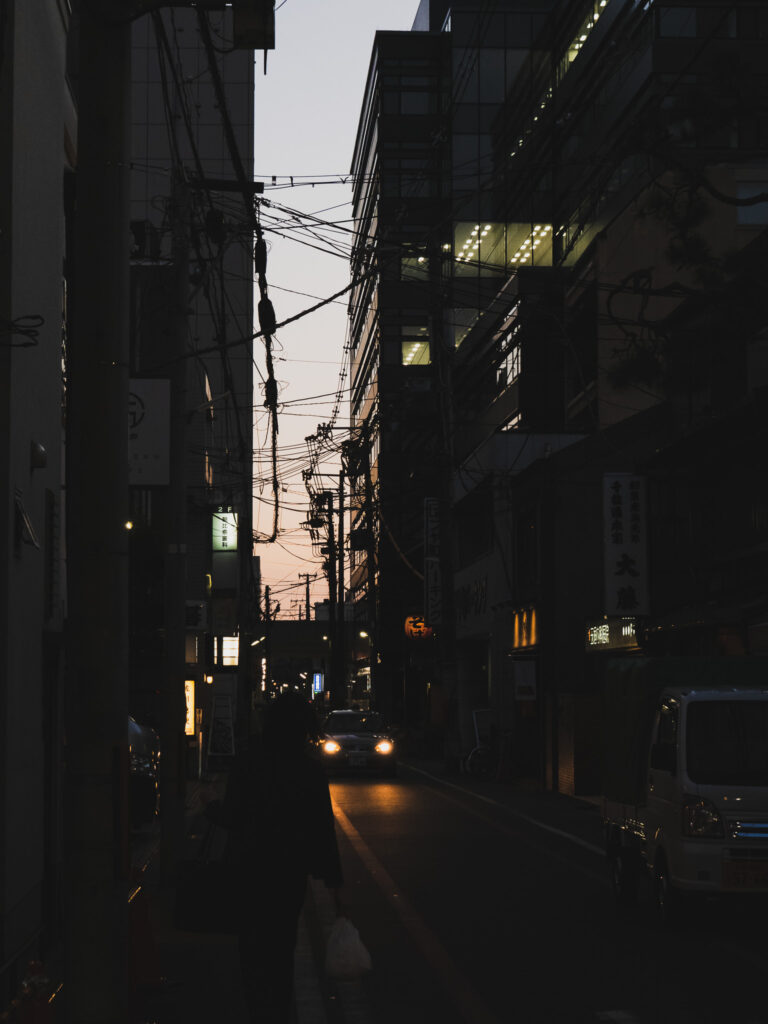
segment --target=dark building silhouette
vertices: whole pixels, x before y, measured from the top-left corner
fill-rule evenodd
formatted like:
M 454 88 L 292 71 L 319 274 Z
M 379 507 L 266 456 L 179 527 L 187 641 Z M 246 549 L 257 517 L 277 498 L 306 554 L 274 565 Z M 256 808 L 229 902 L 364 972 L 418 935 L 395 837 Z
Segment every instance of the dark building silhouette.
M 768 217 L 764 99 L 765 15 L 759 4 L 642 6 L 616 0 L 589 3 L 461 9 L 422 4 L 411 33 L 380 33 L 376 39 L 355 156 L 359 240 L 352 271 L 362 277 L 350 309 L 354 361 L 352 411 L 356 441 L 370 463 L 373 498 L 358 501 L 361 525 L 372 524 L 370 547 L 357 555 L 353 579 L 361 598 L 376 567 L 378 695 L 412 724 L 444 731 L 450 754 L 466 752 L 470 711 L 501 752 L 501 768 L 574 793 L 599 786 L 601 655 L 765 652 L 766 599 L 757 580 L 764 569 L 765 491 L 759 471 L 766 383 L 765 310 L 759 281 Z M 415 671 L 401 624 L 412 605 L 425 612 L 422 580 L 431 570 L 423 544 L 423 498 L 441 497 L 452 524 L 452 546 L 438 559 L 451 587 L 454 685 L 437 657 Z

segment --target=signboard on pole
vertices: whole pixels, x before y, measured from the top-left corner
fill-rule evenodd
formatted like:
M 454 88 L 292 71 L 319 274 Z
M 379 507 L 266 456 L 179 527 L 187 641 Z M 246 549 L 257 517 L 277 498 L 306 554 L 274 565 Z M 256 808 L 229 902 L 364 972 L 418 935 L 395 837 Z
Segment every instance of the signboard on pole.
M 438 498 L 424 498 L 424 622 L 432 627 L 442 624 L 442 577 L 440 563 L 441 538 L 440 533 L 440 503 Z
M 130 380 L 128 416 L 129 436 L 129 483 L 134 486 L 167 486 L 169 482 L 170 450 L 170 381 L 166 379 L 135 378 Z
M 212 548 L 214 552 L 231 551 L 237 551 L 237 517 L 230 507 L 221 506 L 214 512 L 212 522 Z
M 442 624 L 442 580 L 439 559 L 432 557 L 425 557 L 424 562 L 424 621 L 429 625 L 434 626 Z
M 185 701 L 186 705 L 185 728 L 185 735 L 193 737 L 196 733 L 195 710 L 195 679 L 187 679 L 185 682 Z
M 604 612 L 606 616 L 629 617 L 649 614 L 649 588 L 648 584 L 646 478 L 626 473 L 604 474 L 603 503 L 604 547 Z

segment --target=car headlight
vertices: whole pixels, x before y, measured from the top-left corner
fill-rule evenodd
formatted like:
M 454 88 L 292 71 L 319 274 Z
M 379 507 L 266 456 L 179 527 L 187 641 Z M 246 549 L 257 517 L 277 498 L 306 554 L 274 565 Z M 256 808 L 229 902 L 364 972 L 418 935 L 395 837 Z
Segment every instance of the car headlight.
M 381 740 L 376 744 L 375 749 L 377 753 L 387 755 L 385 754 L 390 754 L 393 750 L 393 743 L 389 740 Z
M 339 752 L 341 748 L 339 744 L 336 741 L 328 739 L 323 744 L 323 749 L 324 753 L 329 754 L 334 754 Z
M 716 807 L 711 801 L 696 797 L 684 798 L 682 806 L 682 835 L 689 837 L 723 837 L 724 831 L 722 819 Z

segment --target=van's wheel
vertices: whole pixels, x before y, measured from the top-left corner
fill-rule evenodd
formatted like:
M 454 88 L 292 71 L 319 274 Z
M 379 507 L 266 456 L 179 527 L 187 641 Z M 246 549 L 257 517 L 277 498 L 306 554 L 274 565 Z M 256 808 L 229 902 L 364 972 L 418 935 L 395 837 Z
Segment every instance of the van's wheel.
M 636 905 L 638 897 L 638 887 L 639 879 L 636 858 L 629 852 L 616 847 L 608 850 L 608 867 L 610 883 L 616 905 L 622 908 L 628 908 Z
M 661 854 L 656 860 L 654 867 L 653 884 L 653 895 L 654 907 L 658 923 L 663 927 L 672 927 L 679 923 L 683 901 L 681 893 L 672 885 L 666 860 Z

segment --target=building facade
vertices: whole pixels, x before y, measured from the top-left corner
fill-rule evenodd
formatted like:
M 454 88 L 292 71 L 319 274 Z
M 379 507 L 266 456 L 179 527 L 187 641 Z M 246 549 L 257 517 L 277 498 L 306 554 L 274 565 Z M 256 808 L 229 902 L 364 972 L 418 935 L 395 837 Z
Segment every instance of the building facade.
M 132 354 L 131 375 L 133 430 L 131 497 L 135 523 L 132 538 L 132 640 L 131 695 L 135 716 L 156 726 L 163 724 L 164 692 L 169 671 L 166 623 L 169 581 L 165 554 L 181 529 L 185 533 L 186 565 L 182 597 L 186 607 L 184 664 L 187 698 L 198 717 L 191 736 L 207 751 L 215 693 L 236 712 L 241 631 L 252 628 L 258 615 L 258 562 L 242 552 L 244 537 L 250 533 L 253 469 L 253 216 L 254 57 L 251 50 L 233 48 L 232 12 L 207 14 L 213 46 L 207 46 L 196 11 L 177 10 L 139 19 L 133 30 L 133 110 L 131 194 Z M 248 201 L 243 198 L 228 130 L 245 173 Z M 225 56 L 221 51 L 221 39 L 229 40 Z M 241 621 L 250 607 L 250 622 Z
M 736 586 L 733 564 L 761 565 L 763 491 L 753 430 L 745 426 L 762 408 L 764 311 L 751 257 L 765 245 L 763 97 L 764 14 L 749 3 L 727 11 L 712 4 L 637 5 L 601 1 L 593 4 L 559 6 L 540 36 L 494 126 L 495 168 L 503 186 L 505 222 L 515 221 L 528 204 L 530 232 L 512 258 L 511 280 L 477 326 L 478 344 L 456 353 L 464 378 L 478 382 L 473 396 L 454 394 L 467 422 L 473 418 L 509 452 L 502 474 L 480 474 L 474 492 L 496 485 L 508 499 L 485 533 L 511 550 L 501 592 L 471 627 L 482 664 L 489 663 L 488 694 L 507 767 L 573 793 L 599 789 L 602 655 L 640 656 L 649 649 L 681 654 L 760 652 L 765 607 L 746 571 Z M 458 474 L 460 505 L 474 499 L 462 497 L 482 449 L 469 450 Z M 715 438 L 732 454 L 703 472 Z M 568 442 L 565 450 L 537 443 L 546 427 Z M 722 508 L 724 479 L 729 479 L 728 512 L 708 516 L 702 509 Z M 530 723 L 535 720 L 537 755 L 530 759 Z M 484 565 L 477 559 L 460 572 L 477 576 Z
M 425 500 L 440 505 L 437 529 L 445 553 L 447 493 L 455 439 L 451 378 L 453 355 L 503 280 L 509 237 L 496 223 L 497 192 L 492 181 L 491 127 L 517 68 L 544 18 L 541 6 L 519 3 L 488 5 L 422 3 L 410 32 L 376 34 L 352 167 L 355 178 L 354 211 L 358 232 L 351 270 L 358 281 L 350 300 L 350 346 L 352 354 L 352 445 L 356 453 L 352 532 L 359 531 L 360 543 L 353 545 L 352 600 L 373 608 L 372 683 L 375 700 L 388 716 L 420 729 L 456 717 L 459 698 L 451 676 L 448 620 L 439 640 L 437 608 L 425 606 Z M 415 617 L 436 629 L 406 629 L 406 622 Z M 447 587 L 445 572 L 432 591 Z
M 61 853 L 61 751 L 64 694 L 63 631 L 65 605 L 63 486 L 63 356 L 66 348 L 67 238 L 72 213 L 68 201 L 77 140 L 75 107 L 66 76 L 66 46 L 69 23 L 69 4 L 4 3 L 0 24 L 0 455 L 3 501 L 0 516 L 0 728 L 2 739 L 0 798 L 0 1010 L 15 995 L 27 960 L 45 953 L 58 938 Z
M 414 663 L 400 626 L 411 602 L 427 617 L 432 555 L 451 584 L 441 595 L 450 629 L 454 679 L 441 692 L 459 705 L 458 719 L 473 717 L 498 750 L 500 768 L 573 793 L 599 788 L 602 655 L 764 651 L 765 605 L 751 567 L 763 566 L 765 493 L 757 465 L 765 378 L 765 310 L 758 279 L 766 228 L 765 14 L 760 4 L 593 2 L 552 5 L 421 5 L 412 32 L 377 35 L 355 153 L 358 285 L 350 308 L 354 426 L 370 473 L 357 505 L 363 539 L 352 579 L 361 598 L 373 578 L 381 691 L 406 721 L 455 729 L 460 754 L 479 737 L 436 706 L 435 688 L 446 668 L 445 648 Z M 452 542 L 431 553 L 423 533 L 423 499 L 438 500 Z M 707 452 L 715 447 L 724 457 L 706 473 Z

